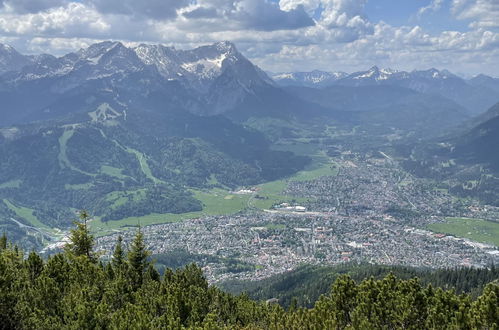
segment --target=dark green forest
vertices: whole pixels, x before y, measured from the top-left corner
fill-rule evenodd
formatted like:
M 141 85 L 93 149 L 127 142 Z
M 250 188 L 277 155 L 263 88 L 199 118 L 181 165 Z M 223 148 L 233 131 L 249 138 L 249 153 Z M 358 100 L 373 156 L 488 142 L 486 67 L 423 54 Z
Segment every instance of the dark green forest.
M 372 276 L 357 281 L 345 274 L 336 278 L 332 286 L 310 307 L 299 307 L 295 301 L 287 307 L 267 301 L 252 300 L 247 293 L 235 295 L 209 285 L 198 266 L 191 264 L 175 270 L 165 268 L 162 276 L 155 268 L 146 247 L 146 239 L 140 229 L 128 248 L 119 237 L 110 261 L 104 263 L 93 249 L 94 239 L 87 227 L 88 214 L 82 212 L 79 221 L 71 232 L 70 240 L 63 251 L 44 260 L 33 251 L 26 256 L 22 250 L 10 243 L 5 235 L 0 240 L 0 328 L 5 329 L 253 329 L 483 329 L 499 329 L 499 284 L 495 281 L 487 284 L 478 297 L 465 293 L 458 294 L 455 290 L 426 285 L 419 278 L 402 279 L 391 273 L 379 279 Z M 466 272 L 462 272 L 458 282 L 467 282 Z
M 251 298 L 259 300 L 278 298 L 281 305 L 287 307 L 294 305 L 306 307 L 312 307 L 322 294 L 328 294 L 332 283 L 342 276 L 348 276 L 357 282 L 360 282 L 367 278 L 372 278 L 380 280 L 391 274 L 402 280 L 409 280 L 416 277 L 423 286 L 430 285 L 448 290 L 453 289 L 458 294 L 466 293 L 475 298 L 482 294 L 484 287 L 489 283 L 499 279 L 499 269 L 493 265 L 487 269 L 483 269 L 467 267 L 451 269 L 431 269 L 400 266 L 347 263 L 331 266 L 304 265 L 292 271 L 281 274 L 259 281 L 245 281 L 233 280 L 222 283 L 218 286 L 227 292 L 236 293 L 247 292 Z

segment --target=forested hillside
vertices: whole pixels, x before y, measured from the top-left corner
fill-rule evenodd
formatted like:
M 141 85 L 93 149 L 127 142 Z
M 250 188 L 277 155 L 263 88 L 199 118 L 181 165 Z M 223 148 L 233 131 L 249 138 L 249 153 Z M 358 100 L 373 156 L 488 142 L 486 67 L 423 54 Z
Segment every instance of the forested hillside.
M 488 284 L 479 298 L 472 299 L 470 295 L 456 293 L 431 286 L 423 287 L 419 279 L 402 280 L 391 274 L 380 280 L 370 278 L 358 283 L 348 276 L 339 277 L 328 292 L 320 297 L 312 308 L 298 308 L 291 306 L 287 310 L 276 304 L 251 300 L 246 294 L 237 296 L 226 293 L 208 284 L 200 268 L 193 264 L 174 271 L 168 268 L 161 277 L 149 259 L 149 253 L 145 247 L 145 238 L 139 228 L 134 240 L 127 249 L 118 238 L 112 259 L 107 262 L 100 261 L 97 253 L 93 251 L 93 239 L 86 225 L 88 215 L 82 211 L 81 220 L 73 230 L 64 251 L 45 260 L 32 251 L 27 258 L 3 236 L 0 241 L 0 328 L 5 329 L 194 329 L 382 329 L 432 329 L 451 328 L 496 329 L 499 325 L 499 286 L 497 282 Z
M 478 198 L 485 203 L 493 205 L 499 205 L 498 195 L 499 191 L 499 157 L 497 151 L 497 147 L 499 143 L 499 103 L 480 116 L 474 118 L 455 130 L 452 134 L 437 140 L 417 144 L 407 160 L 403 163 L 406 169 L 415 174 L 422 177 L 428 177 L 447 182 L 450 192 L 458 196 Z M 408 150 L 407 146 L 399 149 Z
M 426 269 L 410 267 L 348 263 L 330 266 L 322 266 L 304 265 L 292 271 L 281 274 L 259 281 L 228 281 L 219 285 L 223 290 L 233 293 L 247 292 L 251 298 L 261 300 L 276 298 L 283 307 L 295 306 L 312 307 L 321 295 L 328 293 L 332 284 L 339 278 L 343 276 L 348 276 L 357 282 L 360 282 L 367 278 L 372 278 L 380 280 L 391 274 L 402 280 L 409 280 L 417 277 L 423 286 L 431 285 L 445 289 L 454 289 L 457 294 L 467 293 L 475 298 L 482 294 L 483 289 L 488 283 L 499 280 L 499 269 L 492 265 L 491 269 L 478 269 L 465 267 L 454 269 Z
M 38 244 L 17 229 L 11 218 L 25 225 L 53 228 L 70 226 L 63 220 L 71 217 L 75 209 L 82 207 L 90 210 L 104 222 L 154 214 L 177 214 L 203 210 L 202 202 L 193 195 L 193 190 L 220 188 L 229 189 L 276 179 L 290 175 L 303 168 L 310 160 L 306 157 L 297 156 L 289 152 L 271 150 L 270 143 L 261 133 L 234 123 L 221 116 L 201 117 L 182 111 L 170 111 L 166 113 L 124 109 L 118 104 L 102 103 L 83 116 L 70 116 L 65 122 L 25 125 L 10 129 L 0 129 L 0 151 L 2 158 L 0 165 L 0 215 L 4 220 L 0 225 L 0 230 L 10 233 L 12 239 L 28 248 L 40 248 Z

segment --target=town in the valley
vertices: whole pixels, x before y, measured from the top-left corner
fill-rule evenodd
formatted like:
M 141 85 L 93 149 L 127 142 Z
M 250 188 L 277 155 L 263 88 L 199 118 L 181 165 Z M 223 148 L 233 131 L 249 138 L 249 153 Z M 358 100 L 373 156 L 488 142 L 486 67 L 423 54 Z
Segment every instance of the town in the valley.
M 440 268 L 465 266 L 486 267 L 499 261 L 499 249 L 494 242 L 473 239 L 431 230 L 431 225 L 443 223 L 449 218 L 481 219 L 496 225 L 499 218 L 499 208 L 481 204 L 472 199 L 456 198 L 443 189 L 438 189 L 431 181 L 417 178 L 402 170 L 397 163 L 384 153 L 377 157 L 367 157 L 348 152 L 334 158 L 334 165 L 339 169 L 335 176 L 321 176 L 311 180 L 289 181 L 284 192 L 302 203 L 279 202 L 269 209 L 259 209 L 251 206 L 251 199 L 258 198 L 258 189 L 248 188 L 240 192 L 251 195 L 248 208 L 236 214 L 219 216 L 207 216 L 178 222 L 141 227 L 147 243 L 154 256 L 181 252 L 185 256 L 195 256 L 195 261 L 202 266 L 206 275 L 212 283 L 232 279 L 256 280 L 291 270 L 302 264 L 334 264 L 351 262 Z M 109 256 L 117 239 L 117 233 L 97 238 L 97 244 L 104 256 Z M 121 233 L 127 243 L 134 237 L 135 229 Z

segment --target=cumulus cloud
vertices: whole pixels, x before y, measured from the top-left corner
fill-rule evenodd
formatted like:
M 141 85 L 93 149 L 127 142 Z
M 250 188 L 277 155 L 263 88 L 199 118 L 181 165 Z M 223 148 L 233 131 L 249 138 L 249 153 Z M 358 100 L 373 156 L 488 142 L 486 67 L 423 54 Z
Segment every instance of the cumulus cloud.
M 289 10 L 293 8 L 303 7 L 307 12 L 312 13 L 319 11 L 320 15 L 317 24 L 327 29 L 334 29 L 335 31 L 331 33 L 336 41 L 341 42 L 351 42 L 365 35 L 373 33 L 373 24 L 367 18 L 364 11 L 367 0 L 280 0 L 279 5 L 284 9 Z
M 250 0 L 242 0 L 237 5 L 238 10 L 235 12 L 233 17 L 237 20 L 241 21 L 244 27 L 259 30 L 264 30 L 295 29 L 314 25 L 315 23 L 305 11 L 303 6 L 298 6 L 295 8 L 288 11 L 281 10 L 278 5 L 266 1 Z
M 467 20 L 471 20 L 470 26 L 473 28 L 499 28 L 499 1 L 495 0 L 452 0 L 452 11 L 458 19 Z
M 184 22 L 179 26 L 186 29 L 197 29 L 200 25 L 207 28 L 212 31 L 249 29 L 260 31 L 287 30 L 297 29 L 314 25 L 315 23 L 307 13 L 302 5 L 297 6 L 288 10 L 282 10 L 277 3 L 264 0 L 199 0 L 197 4 L 185 10 L 182 15 L 189 20 Z
M 145 17 L 159 20 L 162 19 L 171 19 L 177 17 L 177 10 L 186 6 L 191 2 L 188 0 L 86 0 L 86 2 L 94 6 L 100 12 L 106 14 L 118 14 L 139 17 Z
M 29 40 L 28 39 L 27 48 L 30 53 L 40 53 L 65 54 L 82 48 L 86 48 L 92 44 L 100 41 L 99 39 L 79 38 L 52 38 L 36 37 Z
M 219 16 L 218 12 L 215 8 L 211 7 L 198 7 L 194 9 L 183 13 L 183 16 L 189 19 L 206 19 L 215 18 Z
M 58 36 L 78 36 L 83 37 L 88 34 L 101 34 L 109 29 L 110 25 L 99 14 L 80 3 L 71 3 L 64 7 L 60 7 L 49 9 L 49 10 L 33 14 L 26 14 L 20 15 L 10 14 L 0 15 L 0 33 L 7 35 L 20 35 L 33 36 L 37 35 Z
M 322 1 L 320 0 L 280 0 L 279 5 L 282 10 L 288 11 L 293 9 L 299 6 L 303 6 L 305 10 L 311 14 L 312 13 L 321 5 Z

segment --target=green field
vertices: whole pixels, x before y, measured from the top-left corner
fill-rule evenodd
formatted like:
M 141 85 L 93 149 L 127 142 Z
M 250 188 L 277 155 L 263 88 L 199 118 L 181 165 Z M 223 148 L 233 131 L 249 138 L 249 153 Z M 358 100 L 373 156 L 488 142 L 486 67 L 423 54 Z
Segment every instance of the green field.
M 106 165 L 102 165 L 100 171 L 103 175 L 104 174 L 115 177 L 119 179 L 125 179 L 129 176 L 127 176 L 121 173 L 124 171 L 122 169 Z
M 16 205 L 10 201 L 6 199 L 3 199 L 3 201 L 11 210 L 15 212 L 17 216 L 26 220 L 31 226 L 42 229 L 50 230 L 52 229 L 48 227 L 44 224 L 39 221 L 37 217 L 33 214 L 34 210 L 21 206 Z
M 460 218 L 446 218 L 446 222 L 430 224 L 427 228 L 435 232 L 453 235 L 453 236 L 467 238 L 479 242 L 491 244 L 499 246 L 499 222 L 494 222 L 480 219 Z
M 271 230 L 281 230 L 286 229 L 286 225 L 284 224 L 268 223 L 270 224 L 266 224 L 264 227 Z
M 145 198 L 146 194 L 146 188 L 141 189 L 125 191 L 116 191 L 109 193 L 105 196 L 105 200 L 112 203 L 111 208 L 115 209 L 125 204 L 130 200 L 139 201 Z
M 306 155 L 312 158 L 312 162 L 304 169 L 287 178 L 269 182 L 258 185 L 256 194 L 235 194 L 226 189 L 216 188 L 207 190 L 191 189 L 194 197 L 202 202 L 203 206 L 202 211 L 179 214 L 159 214 L 155 213 L 143 216 L 103 222 L 98 218 L 93 220 L 91 226 L 93 230 L 101 235 L 121 229 L 135 227 L 139 224 L 142 226 L 155 224 L 170 223 L 205 216 L 228 215 L 237 213 L 248 208 L 269 209 L 273 204 L 284 202 L 306 203 L 308 199 L 286 196 L 284 192 L 289 181 L 302 181 L 315 179 L 322 176 L 333 176 L 337 174 L 338 168 L 327 155 L 321 151 L 319 145 L 300 142 L 293 142 L 275 145 L 273 149 L 294 152 L 301 155 Z M 132 192 L 114 192 L 107 195 L 106 199 L 113 202 L 113 207 L 117 207 L 127 202 L 129 198 L 141 198 L 143 191 Z M 144 173 L 152 180 L 158 180 L 151 174 L 144 155 L 135 153 L 137 157 L 141 162 Z M 217 183 L 216 179 L 212 175 L 210 184 Z M 136 153 L 131 148 L 127 152 Z
M 204 191 L 194 190 L 193 192 L 196 199 L 200 200 L 203 204 L 203 209 L 200 213 L 208 215 L 214 215 L 233 214 L 238 212 L 248 207 L 248 201 L 251 197 L 248 195 L 239 195 L 231 194 L 227 191 L 222 189 L 213 189 L 208 191 Z
M 116 220 L 105 223 L 96 218 L 92 223 L 93 230 L 100 233 L 127 227 L 134 227 L 139 224 L 146 225 L 176 222 L 193 218 L 211 215 L 225 215 L 234 214 L 248 208 L 267 209 L 277 203 L 285 202 L 306 203 L 308 199 L 286 196 L 284 192 L 289 181 L 302 181 L 315 179 L 322 176 L 335 176 L 338 171 L 337 165 L 319 149 L 317 145 L 298 142 L 278 145 L 273 149 L 291 151 L 298 154 L 311 156 L 312 162 L 304 169 L 287 178 L 257 185 L 257 199 L 254 195 L 244 194 L 234 194 L 227 190 L 218 188 L 207 190 L 190 189 L 194 197 L 202 202 L 203 206 L 202 211 L 179 214 L 152 214 L 139 217 L 131 217 L 120 220 Z M 107 199 L 114 201 L 114 208 L 127 202 L 130 193 L 115 192 L 108 194 Z M 212 177 L 212 182 L 216 181 Z
M 19 188 L 22 182 L 21 180 L 10 180 L 12 181 L 5 182 L 1 184 L 0 185 L 0 189 L 7 188 Z
M 149 166 L 147 162 L 147 159 L 145 155 L 137 150 L 129 147 L 125 147 L 127 148 L 124 148 L 127 152 L 135 155 L 140 164 L 142 172 L 143 172 L 145 176 L 157 184 L 160 183 L 165 183 L 165 182 L 157 178 L 153 175 Z
M 213 189 L 208 191 L 192 190 L 194 194 L 195 198 L 199 199 L 203 204 L 203 210 L 201 211 L 178 214 L 169 213 L 163 214 L 157 214 L 155 213 L 139 217 L 131 217 L 120 220 L 102 222 L 98 218 L 92 221 L 91 226 L 92 230 L 100 235 L 105 234 L 109 231 L 121 229 L 128 227 L 135 227 L 140 224 L 142 226 L 155 224 L 170 223 L 210 215 L 223 215 L 236 213 L 246 208 L 250 197 L 249 195 L 234 195 L 222 189 Z M 115 203 L 126 202 L 126 197 L 117 193 L 111 193 L 109 199 L 116 199 Z
M 74 133 L 74 128 L 70 128 L 72 129 L 65 129 L 65 130 L 59 139 L 59 151 L 58 158 L 59 164 L 61 168 L 68 168 L 74 171 L 80 172 L 80 173 L 91 176 L 95 176 L 95 174 L 89 173 L 79 169 L 72 165 L 70 161 L 67 156 L 67 143 Z
M 335 176 L 338 172 L 338 165 L 333 162 L 323 151 L 321 151 L 318 145 L 298 142 L 281 144 L 273 146 L 273 150 L 287 151 L 291 151 L 299 155 L 303 155 L 311 157 L 312 161 L 304 170 L 300 171 L 289 177 L 284 179 L 273 181 L 258 185 L 258 195 L 265 199 L 256 199 L 252 200 L 252 205 L 258 208 L 267 209 L 276 203 L 287 202 L 305 203 L 308 199 L 300 198 L 295 198 L 284 194 L 284 191 L 290 181 L 306 181 L 315 179 L 324 176 Z

